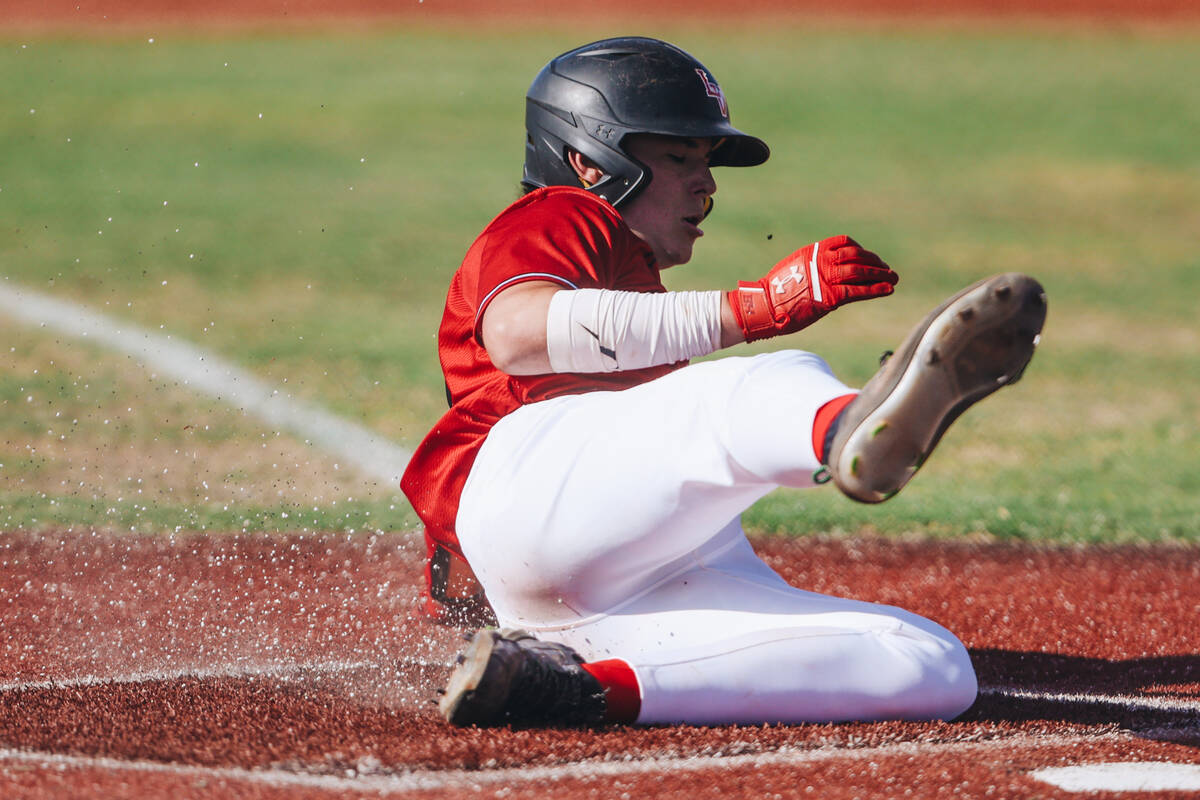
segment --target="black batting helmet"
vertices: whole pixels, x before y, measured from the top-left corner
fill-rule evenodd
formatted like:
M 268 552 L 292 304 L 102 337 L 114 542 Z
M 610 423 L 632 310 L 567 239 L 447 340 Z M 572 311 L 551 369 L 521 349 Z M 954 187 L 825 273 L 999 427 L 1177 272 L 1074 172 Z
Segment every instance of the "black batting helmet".
M 523 183 L 529 186 L 579 185 L 579 178 L 567 161 L 568 147 L 590 158 L 605 174 L 603 180 L 588 189 L 616 206 L 633 197 L 651 178 L 648 169 L 628 155 L 621 141 L 632 132 L 696 138 L 723 138 L 711 154 L 712 166 L 755 166 L 767 160 L 770 151 L 764 142 L 731 126 L 726 97 L 711 73 L 695 58 L 671 44 L 652 38 L 627 37 L 601 40 L 570 51 L 550 61 L 536 76 L 527 94 L 526 113 L 527 140 Z

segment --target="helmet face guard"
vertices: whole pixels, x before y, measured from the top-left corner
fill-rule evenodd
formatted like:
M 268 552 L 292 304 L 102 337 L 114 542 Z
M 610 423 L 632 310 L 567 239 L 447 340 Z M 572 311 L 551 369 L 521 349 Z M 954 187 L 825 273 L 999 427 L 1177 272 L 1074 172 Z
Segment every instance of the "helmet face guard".
M 536 76 L 526 97 L 526 152 L 523 182 L 531 186 L 580 185 L 580 179 L 567 161 L 567 150 L 577 151 L 595 163 L 605 175 L 600 182 L 586 188 L 617 207 L 634 196 L 651 179 L 649 169 L 628 155 L 621 142 L 630 134 L 647 133 L 678 137 L 723 139 L 710 155 L 711 166 L 755 166 L 767 160 L 770 151 L 764 142 L 731 126 L 724 93 L 706 67 L 684 51 L 661 40 L 635 37 L 602 40 L 570 51 L 552 60 Z

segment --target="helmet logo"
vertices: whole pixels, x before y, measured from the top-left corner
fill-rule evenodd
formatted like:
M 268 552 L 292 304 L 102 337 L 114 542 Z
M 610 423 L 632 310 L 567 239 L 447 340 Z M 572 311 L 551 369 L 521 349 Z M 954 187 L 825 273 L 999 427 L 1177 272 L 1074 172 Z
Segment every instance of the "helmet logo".
M 704 69 L 696 68 L 696 72 L 704 84 L 706 95 L 717 100 L 721 114 L 725 119 L 729 117 L 727 102 L 725 97 L 723 91 L 717 83 Z

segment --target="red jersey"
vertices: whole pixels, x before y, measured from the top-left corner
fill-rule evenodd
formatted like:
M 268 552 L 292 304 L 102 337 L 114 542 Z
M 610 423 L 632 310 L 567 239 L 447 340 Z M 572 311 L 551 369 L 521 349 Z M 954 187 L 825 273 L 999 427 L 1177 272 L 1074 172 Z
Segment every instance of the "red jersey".
M 451 406 L 414 452 L 400 485 L 426 527 L 427 538 L 461 555 L 454 527 L 461 491 L 479 449 L 494 423 L 522 405 L 567 394 L 624 389 L 657 378 L 686 363 L 610 373 L 511 376 L 495 368 L 481 342 L 480 322 L 490 300 L 507 287 L 526 281 L 551 281 L 569 289 L 595 288 L 650 292 L 665 292 L 650 248 L 633 233 L 612 205 L 580 188 L 552 187 L 530 192 L 499 214 L 477 238 L 451 282 L 438 338 L 439 355 Z

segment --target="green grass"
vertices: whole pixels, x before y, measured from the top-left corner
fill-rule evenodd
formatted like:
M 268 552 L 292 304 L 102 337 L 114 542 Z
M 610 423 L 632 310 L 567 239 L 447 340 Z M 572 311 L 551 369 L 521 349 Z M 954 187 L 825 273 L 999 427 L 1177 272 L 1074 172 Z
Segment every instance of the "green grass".
M 985 274 L 1013 269 L 1035 273 L 1049 289 L 1050 311 L 1042 349 L 1024 380 L 963 418 L 908 491 L 882 507 L 857 506 L 832 492 L 776 491 L 748 512 L 751 527 L 794 533 L 861 530 L 956 535 L 979 531 L 1043 541 L 1200 539 L 1200 357 L 1194 307 L 1200 292 L 1200 149 L 1194 144 L 1200 124 L 1200 32 L 1044 31 L 961 26 L 933 29 L 656 29 L 699 55 L 723 82 L 737 124 L 769 141 L 774 155 L 764 168 L 720 171 L 717 206 L 692 264 L 666 273 L 674 288 L 728 287 L 813 239 L 845 231 L 884 255 L 903 276 L 893 299 L 846 308 L 804 334 L 737 352 L 796 346 L 820 351 L 850 383 L 869 377 L 877 357 L 947 293 Z M 522 154 L 522 95 L 535 69 L 579 36 L 545 29 L 512 48 L 509 33 L 386 29 L 282 34 L 166 34 L 88 39 L 62 35 L 0 39 L 5 90 L 0 122 L 0 276 L 211 348 L 294 392 L 412 447 L 435 420 L 444 403 L 434 337 L 447 281 L 476 232 L 515 195 Z M 332 475 L 331 459 L 177 388 L 167 392 L 129 363 L 53 335 L 4 324 L 6 358 L 0 362 L 0 526 L 102 524 L 139 530 L 405 527 L 413 522 L 394 489 Z M 226 487 L 220 503 L 188 481 Z
M 353 501 L 347 503 L 308 507 L 288 503 L 267 507 L 243 503 L 236 506 L 187 505 L 119 499 L 89 499 L 72 495 L 29 495 L 17 493 L 0 493 L 0 525 L 6 529 L 15 528 L 87 529 L 98 526 L 123 533 L 153 534 L 204 531 L 217 533 L 238 532 L 383 532 L 400 530 L 412 527 L 414 516 L 396 503 Z

